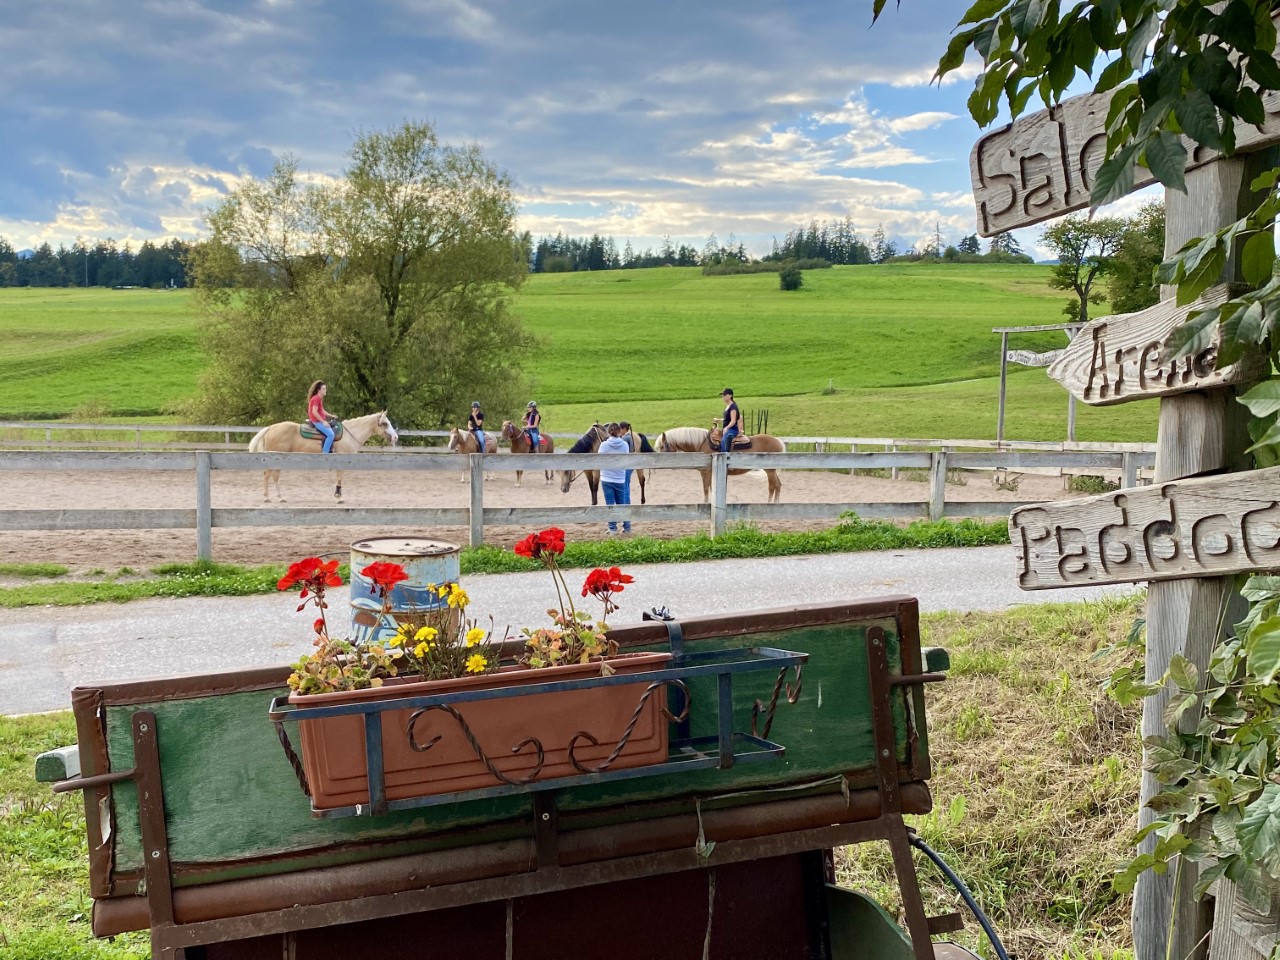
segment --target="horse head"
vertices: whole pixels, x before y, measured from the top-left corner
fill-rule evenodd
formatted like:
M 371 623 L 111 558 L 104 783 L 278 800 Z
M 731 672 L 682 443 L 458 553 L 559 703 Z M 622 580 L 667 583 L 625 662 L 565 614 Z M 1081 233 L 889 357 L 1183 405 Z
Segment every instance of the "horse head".
M 384 411 L 381 411 L 375 423 L 375 433 L 390 440 L 391 444 L 394 446 L 398 444 L 398 433 Z
M 658 452 L 667 453 L 671 452 L 666 436 L 666 432 L 665 431 L 659 435 L 654 445 L 655 448 Z
M 501 432 L 502 437 L 509 440 L 515 439 L 519 434 L 520 431 L 516 428 L 513 422 L 509 420 L 504 420 L 502 425 Z

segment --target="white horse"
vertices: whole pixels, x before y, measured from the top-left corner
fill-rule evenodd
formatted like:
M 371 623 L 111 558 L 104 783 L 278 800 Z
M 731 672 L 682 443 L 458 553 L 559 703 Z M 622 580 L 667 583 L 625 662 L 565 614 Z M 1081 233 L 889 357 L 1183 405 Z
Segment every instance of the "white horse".
M 259 430 L 249 443 L 248 452 L 321 453 L 323 440 L 303 437 L 300 432 L 300 423 L 285 420 Z M 398 442 L 398 434 L 384 411 L 356 418 L 342 421 L 343 433 L 333 444 L 332 453 L 357 453 L 374 436 L 385 437 L 394 445 Z M 269 502 L 269 483 L 274 480 L 277 498 L 281 503 L 285 500 L 279 488 L 280 470 L 264 470 L 264 502 Z M 342 503 L 342 470 L 335 472 L 335 499 Z
M 481 452 L 473 432 L 453 426 L 451 430 L 447 446 L 448 451 L 466 454 L 471 454 Z M 484 432 L 486 444 L 484 453 L 496 453 L 498 449 L 498 437 L 492 433 Z M 460 482 L 466 482 L 469 476 L 470 460 L 463 469 L 460 478 Z M 484 474 L 484 481 L 492 480 L 494 474 L 487 470 Z

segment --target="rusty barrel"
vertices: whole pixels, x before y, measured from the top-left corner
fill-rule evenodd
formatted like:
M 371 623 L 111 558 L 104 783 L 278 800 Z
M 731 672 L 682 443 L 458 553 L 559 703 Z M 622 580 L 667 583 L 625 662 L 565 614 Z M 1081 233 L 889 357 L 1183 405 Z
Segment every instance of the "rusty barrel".
M 353 630 L 360 630 L 356 618 L 361 611 L 380 612 L 382 600 L 372 582 L 359 571 L 376 562 L 396 563 L 404 569 L 409 578 L 394 587 L 389 598 L 392 612 L 434 607 L 445 604 L 429 587 L 458 582 L 460 575 L 460 548 L 457 544 L 421 537 L 380 537 L 356 541 L 351 545 L 350 564 L 350 596 Z

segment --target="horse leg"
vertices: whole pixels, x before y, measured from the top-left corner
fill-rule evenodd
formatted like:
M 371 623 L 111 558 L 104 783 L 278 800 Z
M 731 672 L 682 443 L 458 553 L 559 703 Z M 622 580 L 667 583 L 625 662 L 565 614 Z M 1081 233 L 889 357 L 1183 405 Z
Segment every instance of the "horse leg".
M 646 482 L 645 475 L 645 471 L 641 470 L 636 471 L 639 484 L 642 505 L 646 503 L 645 494 L 645 486 Z
M 780 479 L 776 470 L 767 470 L 766 473 L 768 481 L 769 493 L 769 502 L 775 503 L 780 501 L 781 484 Z
M 342 488 L 342 471 L 335 471 L 335 494 L 336 502 L 343 503 Z
M 523 471 L 517 470 L 516 473 L 516 479 L 515 486 L 520 488 L 522 481 L 522 477 Z
M 281 503 L 285 501 L 279 484 L 281 471 L 277 470 L 271 471 L 272 482 L 275 488 L 277 500 Z
M 263 483 L 263 488 L 264 492 L 263 497 L 263 502 L 269 502 L 269 480 L 271 471 L 264 470 Z
M 704 488 L 704 503 L 708 503 L 711 483 L 711 477 L 710 470 L 699 470 L 701 475 Z
M 587 476 L 592 506 L 598 506 L 599 473 L 592 471 L 588 471 Z

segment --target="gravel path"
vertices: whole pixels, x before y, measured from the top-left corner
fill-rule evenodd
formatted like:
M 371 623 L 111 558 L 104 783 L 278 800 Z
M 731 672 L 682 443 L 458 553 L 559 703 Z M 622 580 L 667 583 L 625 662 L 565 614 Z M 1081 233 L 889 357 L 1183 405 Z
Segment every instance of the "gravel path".
M 297 612 L 287 598 L 274 595 L 243 598 L 194 598 L 68 608 L 30 608 L 0 611 L 0 714 L 10 715 L 68 708 L 70 688 L 80 683 L 205 673 L 288 662 L 309 648 L 308 626 L 314 614 Z M 620 598 L 624 603 L 614 623 L 634 622 L 649 606 L 666 605 L 678 617 L 892 594 L 917 595 L 923 610 L 999 610 L 1026 603 L 1084 600 L 1133 591 L 1133 585 L 1024 592 L 1015 586 L 1012 548 L 1000 547 L 917 550 L 649 565 L 628 569 L 637 579 Z M 495 615 L 497 630 L 541 623 L 555 596 L 547 573 L 466 576 L 464 581 L 479 616 Z M 334 620 L 342 622 L 346 608 L 345 589 L 331 594 Z M 568 572 L 570 586 L 580 582 L 582 572 Z

